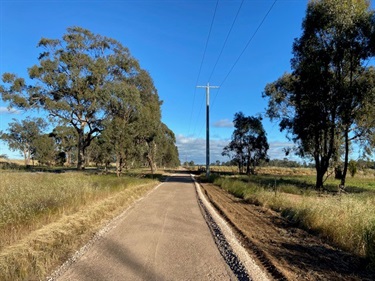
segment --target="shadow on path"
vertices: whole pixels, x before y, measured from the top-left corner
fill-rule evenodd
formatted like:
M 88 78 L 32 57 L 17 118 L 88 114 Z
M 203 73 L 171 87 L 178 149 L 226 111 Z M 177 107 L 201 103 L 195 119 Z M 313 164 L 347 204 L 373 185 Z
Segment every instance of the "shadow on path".
M 86 263 L 81 264 L 81 266 L 76 268 L 79 280 L 102 281 L 111 280 L 166 280 L 163 276 L 143 264 L 132 254 L 130 250 L 120 243 L 111 239 L 106 239 L 101 242 L 101 258 L 106 259 L 101 262 L 103 266 L 91 266 Z M 112 268 L 107 266 L 112 264 Z M 125 273 L 132 274 L 129 276 Z

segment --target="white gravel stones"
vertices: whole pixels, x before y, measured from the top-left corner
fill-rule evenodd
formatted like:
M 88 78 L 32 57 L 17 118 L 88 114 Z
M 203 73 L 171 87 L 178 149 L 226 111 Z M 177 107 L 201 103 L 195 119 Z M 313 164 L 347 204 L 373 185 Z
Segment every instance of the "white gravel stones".
M 270 280 L 266 273 L 258 266 L 238 240 L 230 227 L 227 223 L 218 213 L 204 195 L 199 184 L 195 182 L 198 199 L 200 202 L 206 220 L 214 236 L 214 238 L 223 257 L 238 279 L 239 280 L 248 280 L 261 281 Z M 193 174 L 192 177 L 194 179 Z

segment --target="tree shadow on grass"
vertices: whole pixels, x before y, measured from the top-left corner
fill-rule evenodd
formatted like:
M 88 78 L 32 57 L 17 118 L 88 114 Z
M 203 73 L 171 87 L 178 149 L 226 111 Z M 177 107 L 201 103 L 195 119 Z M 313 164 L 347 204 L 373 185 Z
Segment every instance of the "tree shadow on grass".
M 367 268 L 367 263 L 364 259 L 330 247 L 322 245 L 307 242 L 306 244 L 283 243 L 280 247 L 280 250 L 275 249 L 273 253 L 276 259 L 285 260 L 291 264 L 295 264 L 297 267 L 302 268 L 307 272 L 316 272 L 317 276 L 320 276 L 329 278 L 335 276 L 336 280 L 374 280 L 375 276 L 374 272 Z
M 305 272 L 309 272 L 315 276 L 309 276 L 314 280 L 375 280 L 375 273 L 374 269 L 370 269 L 368 261 L 362 257 L 336 248 L 326 243 L 323 238 L 318 238 L 318 232 L 303 230 L 298 222 L 292 222 L 288 220 L 281 219 L 274 217 L 271 222 L 278 228 L 284 230 L 281 237 L 285 237 L 281 243 L 271 249 L 273 257 L 280 261 L 284 260 L 287 264 L 291 264 Z

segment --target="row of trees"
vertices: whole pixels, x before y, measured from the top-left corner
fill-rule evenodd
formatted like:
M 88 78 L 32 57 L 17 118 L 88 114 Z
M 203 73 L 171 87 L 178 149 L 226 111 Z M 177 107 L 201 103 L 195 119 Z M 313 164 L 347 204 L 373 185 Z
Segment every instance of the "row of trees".
M 316 0 L 309 1 L 306 16 L 302 24 L 303 31 L 302 36 L 295 40 L 293 47 L 292 72 L 285 74 L 276 81 L 267 85 L 264 92 L 264 97 L 268 98 L 268 107 L 267 114 L 272 119 L 279 120 L 280 130 L 287 132 L 290 138 L 296 145 L 295 149 L 298 155 L 314 159 L 317 175 L 315 188 L 322 188 L 325 174 L 330 166 L 334 166 L 342 160 L 343 164 L 340 184 L 344 187 L 349 163 L 349 156 L 351 144 L 355 141 L 362 147 L 364 152 L 368 154 L 374 153 L 375 141 L 375 68 L 367 65 L 375 55 L 375 12 L 371 10 L 369 1 L 363 0 Z
M 0 139 L 8 143 L 9 148 L 14 151 L 18 151 L 23 155 L 26 166 L 35 164 L 34 159 L 40 164 L 49 166 L 54 165 L 64 166 L 62 165 L 70 166 L 77 162 L 78 154 L 77 145 L 78 137 L 76 132 L 73 127 L 65 126 L 57 126 L 49 134 L 45 131 L 49 124 L 43 118 L 29 118 L 19 121 L 14 119 L 10 124 L 6 133 L 0 132 Z M 157 166 L 174 167 L 179 165 L 178 158 L 178 153 L 174 146 L 175 140 L 174 135 L 162 122 L 157 138 L 158 149 L 154 156 L 154 170 Z M 110 164 L 116 162 L 116 151 L 109 141 L 105 139 L 106 129 L 99 136 L 92 141 L 90 145 L 85 151 L 85 165 L 93 163 L 97 166 L 101 165 L 108 168 Z M 122 167 L 117 168 L 119 173 L 123 167 L 127 168 L 149 165 L 149 163 L 144 156 L 147 149 L 146 145 L 141 145 L 137 149 L 133 146 L 134 152 L 132 156 L 127 158 Z M 131 149 L 132 141 L 127 149 Z M 1 157 L 6 157 L 6 155 L 2 155 Z
M 3 100 L 9 103 L 11 107 L 24 110 L 41 109 L 47 112 L 52 122 L 59 125 L 52 133 L 55 138 L 55 143 L 62 142 L 66 139 L 76 142 L 74 146 L 65 147 L 65 152 L 68 156 L 70 149 L 76 148 L 77 162 L 77 168 L 82 170 L 85 166 L 87 152 L 90 147 L 96 146 L 95 157 L 106 163 L 116 161 L 117 170 L 120 174 L 123 168 L 137 162 L 146 161 L 153 172 L 158 163 L 162 165 L 174 166 L 179 164 L 178 153 L 173 132 L 161 121 L 160 101 L 152 80 L 147 71 L 141 69 L 137 60 L 132 57 L 128 49 L 115 40 L 92 33 L 88 30 L 78 27 L 70 27 L 61 39 L 41 39 L 38 46 L 44 49 L 39 58 L 39 65 L 35 65 L 28 69 L 29 76 L 34 83 L 27 84 L 25 79 L 10 73 L 3 74 L 2 78 L 4 85 L 0 85 L 0 92 Z M 11 132 L 11 127 L 8 133 L 2 133 L 2 138 L 10 144 Z

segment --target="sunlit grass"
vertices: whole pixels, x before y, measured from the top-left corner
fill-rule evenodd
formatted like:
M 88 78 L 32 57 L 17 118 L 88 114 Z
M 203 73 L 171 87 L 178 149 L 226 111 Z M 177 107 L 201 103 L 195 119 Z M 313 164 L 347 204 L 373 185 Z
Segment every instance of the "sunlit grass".
M 157 184 L 155 180 L 145 178 L 125 177 L 118 178 L 114 175 L 91 175 L 75 172 L 59 174 L 46 173 L 3 172 L 0 175 L 0 280 L 38 280 L 44 278 L 54 266 L 65 259 L 93 235 L 104 222 L 123 210 L 138 198 L 153 188 Z
M 347 183 L 348 187 L 346 193 L 339 195 L 335 193 L 320 193 L 314 189 L 314 177 L 308 176 L 285 176 L 281 177 L 258 175 L 259 176 L 219 177 L 214 180 L 214 184 L 218 185 L 229 192 L 252 203 L 270 208 L 280 212 L 284 216 L 304 228 L 318 234 L 340 248 L 369 259 L 371 263 L 375 263 L 375 178 L 364 178 L 358 177 L 348 178 Z M 326 184 L 333 191 L 340 182 L 331 178 Z
M 61 174 L 43 173 L 16 173 L 1 173 L 0 200 L 0 249 L 6 245 L 10 244 L 23 236 L 23 232 L 27 232 L 53 220 L 58 216 L 74 213 L 86 205 L 98 200 L 108 197 L 109 195 L 132 185 L 150 182 L 148 179 L 138 179 L 127 177 L 118 178 L 113 175 L 100 176 L 98 175 L 88 175 L 81 173 L 74 172 Z

